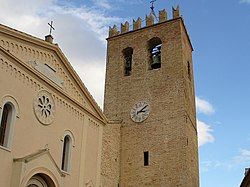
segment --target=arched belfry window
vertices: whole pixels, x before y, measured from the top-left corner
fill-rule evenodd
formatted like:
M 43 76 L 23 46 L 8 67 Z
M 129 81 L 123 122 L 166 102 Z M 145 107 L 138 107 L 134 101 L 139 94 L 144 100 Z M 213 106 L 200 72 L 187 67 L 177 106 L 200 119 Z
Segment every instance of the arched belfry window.
M 10 147 L 10 143 L 12 134 L 13 127 L 15 119 L 15 108 L 13 104 L 9 102 L 6 102 L 3 107 L 1 116 L 0 131 L 0 144 L 1 146 L 9 148 Z
M 64 171 L 69 172 L 70 168 L 71 154 L 72 144 L 72 140 L 70 136 L 68 135 L 66 135 L 63 140 L 63 145 L 62 160 L 61 169 Z
M 161 39 L 157 37 L 155 37 L 153 38 L 148 41 L 149 57 L 149 69 L 156 69 L 161 68 L 161 57 L 162 43 Z
M 132 67 L 132 62 L 133 52 L 133 48 L 129 47 L 128 47 L 123 50 L 124 64 L 124 74 L 125 76 L 129 76 L 131 75 Z

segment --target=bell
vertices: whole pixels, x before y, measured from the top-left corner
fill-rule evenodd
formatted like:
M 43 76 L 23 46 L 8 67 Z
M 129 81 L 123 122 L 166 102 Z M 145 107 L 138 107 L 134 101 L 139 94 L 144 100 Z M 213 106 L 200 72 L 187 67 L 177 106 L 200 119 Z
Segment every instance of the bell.
M 152 61 L 151 68 L 153 69 L 157 69 L 161 67 L 161 63 L 160 54 L 154 54 L 152 57 L 153 63 Z
M 132 59 L 131 58 L 127 58 L 126 61 L 126 68 L 125 66 L 126 70 L 131 71 L 132 69 L 131 65 L 131 61 Z

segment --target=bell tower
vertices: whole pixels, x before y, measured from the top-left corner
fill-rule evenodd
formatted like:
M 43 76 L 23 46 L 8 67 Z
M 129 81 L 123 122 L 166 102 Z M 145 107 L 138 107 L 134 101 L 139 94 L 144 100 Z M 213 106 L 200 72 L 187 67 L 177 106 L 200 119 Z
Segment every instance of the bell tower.
M 110 162 L 109 166 L 102 174 L 108 176 L 112 169 L 118 171 L 114 174 L 115 186 L 126 187 L 126 186 L 137 187 L 151 186 L 156 187 L 199 187 L 197 131 L 196 120 L 192 53 L 193 49 L 183 20 L 179 14 L 179 9 L 178 7 L 172 11 L 173 17 L 168 19 L 166 10 L 159 11 L 159 21 L 155 22 L 153 13 L 146 17 L 146 24 L 143 28 L 141 17 L 133 21 L 133 28 L 131 31 L 128 22 L 121 24 L 121 28 L 119 32 L 116 26 L 110 28 L 107 49 L 106 79 L 105 88 L 104 112 L 108 119 L 114 123 L 104 128 L 104 143 L 105 151 L 110 147 L 110 151 L 105 153 Z M 117 139 L 116 146 L 112 145 L 115 137 Z

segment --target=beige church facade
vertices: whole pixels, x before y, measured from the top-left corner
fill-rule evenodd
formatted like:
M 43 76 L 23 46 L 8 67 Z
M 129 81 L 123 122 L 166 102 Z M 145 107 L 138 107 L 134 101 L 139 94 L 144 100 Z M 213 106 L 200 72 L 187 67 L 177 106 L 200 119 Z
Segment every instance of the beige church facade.
M 192 66 L 192 46 L 182 19 L 179 15 L 179 9 L 173 9 L 173 19 L 168 19 L 165 10 L 159 12 L 159 22 L 154 24 L 154 18 L 151 13 L 146 19 L 146 26 L 142 27 L 140 18 L 133 23 L 133 31 L 129 31 L 129 23 L 122 24 L 120 32 L 116 27 L 110 28 L 108 43 L 107 63 L 104 106 L 104 112 L 100 109 L 58 46 L 54 44 L 52 36 L 48 35 L 44 41 L 0 24 L 0 144 L 0 187 L 113 187 L 122 186 L 141 187 L 145 186 L 160 187 L 199 187 L 197 132 L 194 99 L 194 86 Z
M 1 128 L 5 128 L 5 133 L 1 132 L 1 146 L 0 153 L 1 163 L 0 172 L 4 174 L 0 178 L 0 186 L 7 187 L 27 186 L 30 180 L 40 183 L 37 177 L 41 178 L 45 177 L 50 179 L 51 186 L 99 186 L 100 176 L 101 148 L 102 135 L 103 127 L 106 123 L 106 119 L 63 54 L 58 46 L 22 33 L 1 25 L 0 28 L 0 60 L 1 64 L 0 73 L 0 86 Z

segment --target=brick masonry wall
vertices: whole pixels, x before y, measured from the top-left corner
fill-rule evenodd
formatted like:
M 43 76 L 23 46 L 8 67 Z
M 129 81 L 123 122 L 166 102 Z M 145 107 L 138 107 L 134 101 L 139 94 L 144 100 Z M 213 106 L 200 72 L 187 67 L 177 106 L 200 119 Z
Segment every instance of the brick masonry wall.
M 198 172 L 198 158 L 197 135 L 195 117 L 194 95 L 193 88 L 193 81 L 187 82 L 186 68 L 185 63 L 187 59 L 191 61 L 191 48 L 190 43 L 184 45 L 187 40 L 187 36 L 183 29 L 182 19 L 178 18 L 148 27 L 116 36 L 108 39 L 107 67 L 106 78 L 104 108 L 104 112 L 108 119 L 121 121 L 121 133 L 112 130 L 116 126 L 112 125 L 107 127 L 105 142 L 109 141 L 111 136 L 116 136 L 112 133 L 117 133 L 118 138 L 121 134 L 120 160 L 120 187 L 132 186 L 136 187 L 145 186 L 160 186 L 177 187 L 175 186 L 195 187 L 199 187 Z M 159 37 L 162 42 L 162 68 L 154 70 L 149 70 L 149 61 L 150 55 L 147 42 L 154 37 Z M 143 123 L 134 123 L 130 118 L 130 111 L 134 104 L 140 101 L 146 101 L 150 106 L 150 115 Z M 130 76 L 124 76 L 124 61 L 122 51 L 128 47 L 133 47 L 133 54 L 132 71 Z M 143 151 L 149 151 L 149 166 L 144 166 L 143 161 Z M 114 175 L 118 176 L 116 166 L 110 163 L 110 168 Z M 106 154 L 104 161 L 111 158 Z M 116 147 L 115 152 L 120 148 Z M 112 141 L 109 146 L 112 146 Z
M 118 123 L 113 123 L 111 124 L 107 124 L 104 128 L 103 134 L 102 151 L 101 173 L 101 183 L 103 187 L 117 187 L 119 183 L 120 173 L 120 139 L 120 129 L 121 125 Z

